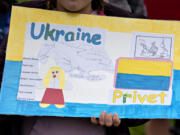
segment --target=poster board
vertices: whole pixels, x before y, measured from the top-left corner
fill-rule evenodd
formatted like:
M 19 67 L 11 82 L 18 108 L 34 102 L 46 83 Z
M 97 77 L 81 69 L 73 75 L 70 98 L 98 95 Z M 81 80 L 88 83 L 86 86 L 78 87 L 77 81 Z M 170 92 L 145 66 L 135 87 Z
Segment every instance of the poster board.
M 92 115 L 98 117 L 101 112 L 105 110 L 109 113 L 118 113 L 120 118 L 180 118 L 180 113 L 179 109 L 180 97 L 179 87 L 180 83 L 180 55 L 179 51 L 180 35 L 179 29 L 180 23 L 176 21 L 163 21 L 139 19 L 132 19 L 90 15 L 75 14 L 20 7 L 13 7 L 11 21 L 2 86 L 0 98 L 0 114 L 32 115 L 39 116 L 58 116 L 81 117 L 91 117 Z

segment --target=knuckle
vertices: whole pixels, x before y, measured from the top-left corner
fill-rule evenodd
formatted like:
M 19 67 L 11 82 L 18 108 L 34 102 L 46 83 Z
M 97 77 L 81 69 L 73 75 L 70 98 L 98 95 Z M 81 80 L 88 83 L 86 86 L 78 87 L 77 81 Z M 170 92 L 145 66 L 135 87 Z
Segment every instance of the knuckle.
M 104 126 L 106 124 L 102 121 L 99 122 L 101 126 Z
M 110 127 L 114 124 L 112 122 L 108 122 L 106 125 L 108 127 Z

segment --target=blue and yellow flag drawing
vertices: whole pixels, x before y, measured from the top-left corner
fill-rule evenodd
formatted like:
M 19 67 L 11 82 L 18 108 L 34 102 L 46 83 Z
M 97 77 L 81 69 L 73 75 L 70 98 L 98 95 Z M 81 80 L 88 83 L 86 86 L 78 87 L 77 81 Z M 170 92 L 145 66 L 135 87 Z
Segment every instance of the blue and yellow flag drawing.
M 170 61 L 161 61 L 155 60 L 157 61 L 138 59 L 132 59 L 120 58 L 118 61 L 116 69 L 117 69 L 116 79 L 115 86 L 117 88 L 131 89 L 148 90 L 157 90 L 168 91 L 169 89 L 172 71 L 172 62 Z

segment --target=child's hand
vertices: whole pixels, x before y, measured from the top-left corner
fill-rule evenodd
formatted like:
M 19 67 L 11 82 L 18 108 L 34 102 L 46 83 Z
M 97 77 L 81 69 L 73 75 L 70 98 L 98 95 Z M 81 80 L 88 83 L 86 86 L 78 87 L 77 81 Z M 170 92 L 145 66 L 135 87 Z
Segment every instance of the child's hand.
M 118 127 L 120 125 L 121 121 L 119 118 L 118 114 L 116 113 L 114 113 L 113 117 L 111 113 L 107 114 L 106 111 L 103 111 L 100 115 L 99 119 L 97 119 L 93 116 L 91 117 L 91 121 L 92 123 L 97 125 L 98 124 L 102 125 L 100 126 L 105 126 L 109 127 L 113 126 Z

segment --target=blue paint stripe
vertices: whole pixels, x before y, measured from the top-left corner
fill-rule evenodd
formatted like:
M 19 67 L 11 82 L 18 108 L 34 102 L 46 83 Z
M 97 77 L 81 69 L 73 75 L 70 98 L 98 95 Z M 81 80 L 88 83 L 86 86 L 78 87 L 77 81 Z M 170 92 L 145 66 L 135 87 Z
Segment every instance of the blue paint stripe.
M 172 101 L 171 105 L 167 106 L 155 105 L 115 105 L 93 104 L 88 104 L 70 103 L 66 103 L 66 107 L 62 109 L 58 109 L 53 106 L 55 105 L 52 105 L 45 109 L 39 107 L 39 102 L 35 102 L 19 101 L 16 100 L 17 92 L 17 86 L 13 85 L 19 83 L 19 79 L 18 78 L 20 75 L 21 68 L 22 62 L 8 61 L 6 61 L 5 71 L 6 77 L 3 84 L 4 86 L 3 91 L 4 91 L 2 96 L 3 100 L 0 101 L 0 114 L 10 114 L 27 115 L 48 116 L 61 116 L 82 117 L 90 117 L 92 116 L 99 117 L 99 114 L 104 110 L 105 110 L 109 113 L 118 113 L 120 118 L 168 118 L 175 119 L 180 118 L 180 84 L 180 70 L 173 70 L 174 81 L 173 84 L 173 94 Z M 11 76 L 11 80 L 7 79 L 7 78 Z M 14 72 L 17 71 L 19 72 Z
M 170 79 L 170 77 L 166 76 L 154 76 L 142 75 L 130 74 L 126 74 L 118 73 L 117 76 L 116 80 L 116 84 L 115 87 L 118 88 L 132 89 L 136 89 L 153 90 L 159 90 L 168 91 L 169 87 Z
M 10 61 L 6 60 L 5 63 L 4 71 L 3 76 L 2 84 L 1 89 L 1 100 L 7 101 L 8 100 L 15 100 L 17 99 L 17 95 L 19 84 L 20 76 L 21 72 L 22 62 L 18 61 Z

